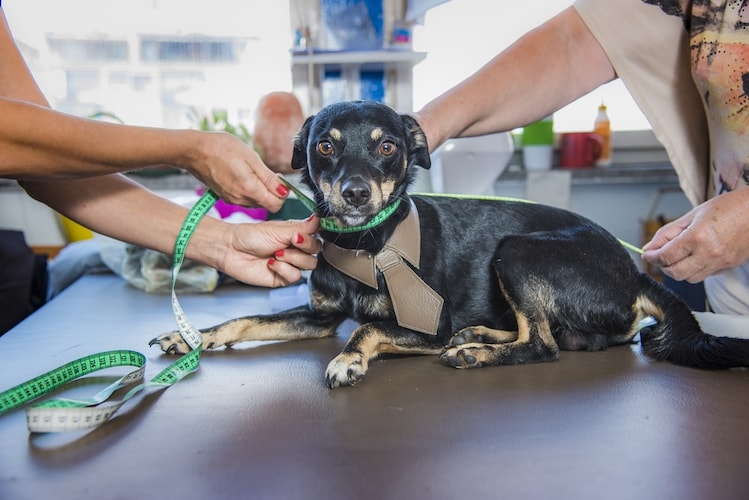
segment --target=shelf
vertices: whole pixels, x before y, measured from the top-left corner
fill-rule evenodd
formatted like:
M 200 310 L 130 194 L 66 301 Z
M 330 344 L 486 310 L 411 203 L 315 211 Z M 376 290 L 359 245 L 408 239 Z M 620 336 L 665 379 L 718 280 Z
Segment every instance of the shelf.
M 655 162 L 651 163 L 625 164 L 615 164 L 609 167 L 599 167 L 564 169 L 571 172 L 571 185 L 610 185 L 633 184 L 669 184 L 678 185 L 678 177 L 671 164 L 667 162 Z M 511 182 L 525 182 L 528 172 L 524 169 L 517 167 L 510 167 L 501 174 L 496 182 L 500 183 Z M 552 170 L 560 170 L 558 167 Z
M 371 51 L 321 51 L 310 53 L 292 52 L 292 64 L 360 64 L 383 63 L 407 63 L 413 65 L 425 59 L 427 54 L 424 52 L 415 52 L 407 50 L 375 50 Z

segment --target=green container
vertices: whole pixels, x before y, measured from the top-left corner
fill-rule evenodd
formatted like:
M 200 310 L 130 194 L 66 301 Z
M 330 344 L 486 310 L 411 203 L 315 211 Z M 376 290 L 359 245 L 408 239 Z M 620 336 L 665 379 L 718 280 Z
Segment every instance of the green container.
M 553 124 L 553 116 L 549 116 L 541 120 L 531 124 L 523 128 L 521 142 L 523 146 L 534 145 L 553 145 L 554 141 Z

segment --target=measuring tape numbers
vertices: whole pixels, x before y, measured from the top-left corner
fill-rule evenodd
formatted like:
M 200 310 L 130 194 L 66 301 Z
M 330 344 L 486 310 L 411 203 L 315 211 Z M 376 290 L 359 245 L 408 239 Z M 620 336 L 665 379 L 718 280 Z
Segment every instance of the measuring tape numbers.
M 177 277 L 183 262 L 186 248 L 199 222 L 215 204 L 219 197 L 212 191 L 208 189 L 189 212 L 175 241 L 171 285 L 171 302 L 174 315 L 181 337 L 193 349 L 169 365 L 149 381 L 144 382 L 146 358 L 139 352 L 128 350 L 116 350 L 97 353 L 77 359 L 0 393 L 0 416 L 35 400 L 79 378 L 101 370 L 126 366 L 136 368 L 88 399 L 55 398 L 38 403 L 26 409 L 28 432 L 59 432 L 84 430 L 97 427 L 104 423 L 127 401 L 148 387 L 169 387 L 198 369 L 202 350 L 202 336 L 186 317 L 178 301 L 175 289 Z M 113 393 L 128 386 L 133 386 L 121 399 L 105 404 Z

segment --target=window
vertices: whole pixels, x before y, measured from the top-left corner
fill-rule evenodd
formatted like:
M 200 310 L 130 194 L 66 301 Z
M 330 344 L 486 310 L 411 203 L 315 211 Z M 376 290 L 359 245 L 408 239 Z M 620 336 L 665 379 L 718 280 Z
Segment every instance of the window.
M 226 110 L 231 120 L 251 127 L 254 108 L 263 95 L 274 90 L 291 90 L 290 54 L 291 38 L 288 1 L 239 0 L 164 0 L 141 2 L 113 2 L 98 0 L 17 0 L 2 3 L 12 33 L 37 81 L 53 107 L 83 117 L 99 111 L 111 113 L 130 124 L 181 128 L 193 126 L 189 112 L 192 107 L 205 115 L 217 109 Z
M 238 59 L 238 53 L 244 45 L 241 41 L 214 39 L 161 39 L 145 38 L 141 41 L 140 48 L 142 62 L 169 62 L 236 63 Z
M 62 39 L 51 36 L 48 38 L 51 52 L 66 60 L 81 61 L 126 61 L 128 58 L 128 45 L 126 41 L 101 40 Z
M 291 43 L 289 1 L 267 2 L 263 0 L 215 0 L 209 4 L 195 0 L 162 0 L 151 2 L 103 2 L 99 0 L 16 0 L 2 5 L 13 33 L 43 91 L 56 109 L 79 114 L 98 110 L 112 112 L 128 123 L 174 127 L 189 127 L 188 108 L 197 107 L 208 113 L 213 107 L 227 109 L 233 119 L 252 120 L 253 109 L 263 94 L 275 90 L 291 90 L 290 51 Z M 413 34 L 414 50 L 428 52 L 428 57 L 413 68 L 413 102 L 416 109 L 472 73 L 518 37 L 571 4 L 573 0 L 535 0 L 531 2 L 496 2 L 489 0 L 449 0 L 429 10 Z M 648 124 L 621 83 L 615 82 L 599 89 L 555 114 L 556 131 L 590 129 L 599 102 L 606 101 L 614 130 L 649 129 Z M 174 82 L 181 74 L 186 75 L 183 82 Z

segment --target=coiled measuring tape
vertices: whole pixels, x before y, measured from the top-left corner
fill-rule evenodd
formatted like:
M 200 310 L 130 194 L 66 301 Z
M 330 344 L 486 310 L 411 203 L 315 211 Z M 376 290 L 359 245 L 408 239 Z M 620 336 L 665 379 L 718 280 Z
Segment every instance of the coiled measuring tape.
M 217 195 L 209 189 L 191 209 L 182 226 L 175 242 L 171 286 L 171 300 L 173 312 L 181 337 L 193 349 L 169 365 L 149 381 L 144 382 L 145 356 L 139 352 L 128 350 L 107 351 L 82 357 L 0 393 L 0 416 L 26 404 L 81 377 L 105 369 L 126 366 L 137 368 L 88 399 L 57 398 L 41 402 L 26 409 L 28 432 L 59 432 L 84 430 L 97 427 L 108 421 L 123 404 L 148 387 L 169 387 L 198 369 L 202 350 L 202 337 L 197 329 L 189 322 L 178 301 L 175 289 L 177 276 L 182 265 L 187 245 L 199 222 L 218 200 Z M 113 393 L 136 383 L 119 401 L 104 404 Z

